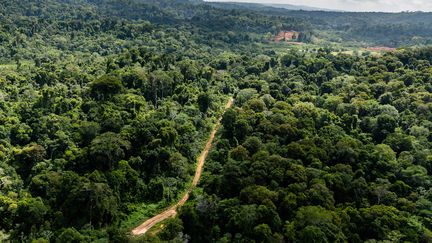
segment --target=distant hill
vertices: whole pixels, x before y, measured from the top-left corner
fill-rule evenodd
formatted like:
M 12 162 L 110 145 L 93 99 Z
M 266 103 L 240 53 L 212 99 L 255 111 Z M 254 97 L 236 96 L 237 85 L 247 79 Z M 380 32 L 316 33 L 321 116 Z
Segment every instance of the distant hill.
M 203 1 L 219 7 L 242 8 L 242 9 L 259 10 L 277 11 L 276 9 L 290 10 L 295 11 L 301 10 L 306 11 L 319 11 L 338 12 L 342 12 L 339 10 L 327 9 L 323 8 L 319 8 L 302 5 L 285 4 L 267 3 L 259 3 L 237 2 L 228 2 L 222 1 L 214 2 L 211 0 L 207 0 L 209 1 Z
M 340 12 L 340 10 L 329 9 L 312 7 L 308 6 L 301 5 L 283 4 L 268 4 L 262 3 L 262 5 L 278 8 L 281 8 L 291 10 L 295 10 L 314 11 L 327 11 L 336 12 Z
M 207 5 L 225 10 L 252 11 L 264 15 L 270 16 L 271 19 L 276 19 L 282 17 L 288 17 L 309 24 L 310 28 L 317 35 L 327 32 L 319 37 L 323 39 L 332 39 L 342 43 L 353 43 L 361 45 L 382 46 L 395 47 L 403 45 L 432 45 L 432 14 L 424 12 L 409 12 L 393 13 L 371 12 L 350 12 L 325 9 L 316 9 L 305 6 L 299 6 L 287 4 L 268 4 L 229 2 L 206 2 Z M 274 29 L 268 30 L 273 33 L 283 30 L 291 30 L 294 28 L 279 28 L 273 25 Z

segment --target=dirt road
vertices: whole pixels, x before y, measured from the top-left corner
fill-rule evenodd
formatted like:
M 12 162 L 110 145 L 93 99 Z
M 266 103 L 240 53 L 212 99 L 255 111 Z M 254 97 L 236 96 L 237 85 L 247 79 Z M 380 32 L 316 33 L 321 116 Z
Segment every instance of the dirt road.
M 132 230 L 132 235 L 140 235 L 145 233 L 151 228 L 158 223 L 168 218 L 173 217 L 177 214 L 177 208 L 183 206 L 188 199 L 189 195 L 192 190 L 198 183 L 200 179 L 205 161 L 213 142 L 215 135 L 218 130 L 220 126 L 221 118 L 219 118 L 213 130 L 212 131 L 205 147 L 201 153 L 198 159 L 198 163 L 193 181 L 191 186 L 185 194 L 177 203 L 166 210 L 155 216 L 147 220 L 136 228 Z M 225 107 L 225 111 L 232 106 L 234 99 L 230 98 Z

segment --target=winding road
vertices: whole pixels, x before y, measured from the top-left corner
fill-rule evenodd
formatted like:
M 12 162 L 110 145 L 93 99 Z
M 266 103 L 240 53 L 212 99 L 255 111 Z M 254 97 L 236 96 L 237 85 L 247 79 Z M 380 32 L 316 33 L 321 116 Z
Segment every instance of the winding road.
M 183 206 L 188 199 L 191 192 L 197 185 L 200 179 L 205 161 L 210 150 L 217 131 L 219 130 L 220 124 L 222 118 L 219 118 L 213 130 L 212 131 L 205 147 L 198 158 L 198 163 L 195 174 L 193 179 L 192 184 L 182 198 L 175 204 L 169 208 L 155 216 L 147 220 L 137 227 L 131 231 L 133 235 L 139 235 L 144 234 L 156 224 L 176 215 L 179 207 Z M 225 107 L 224 112 L 232 106 L 234 99 L 230 98 Z

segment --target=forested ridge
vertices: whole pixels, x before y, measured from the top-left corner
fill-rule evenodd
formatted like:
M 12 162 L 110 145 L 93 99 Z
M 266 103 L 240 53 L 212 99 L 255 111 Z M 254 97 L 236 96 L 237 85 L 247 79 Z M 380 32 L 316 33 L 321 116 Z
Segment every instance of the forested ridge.
M 269 37 L 281 31 L 295 30 L 319 38 L 345 38 L 337 27 L 331 28 L 332 34 L 325 33 L 331 20 L 350 18 L 342 13 L 329 13 L 323 17 L 317 12 L 294 12 L 271 8 L 236 7 L 183 0 L 46 0 L 30 1 L 4 0 L 0 5 L 0 242 L 358 242 L 432 242 L 432 158 L 431 151 L 432 134 L 432 49 L 427 47 L 402 49 L 389 53 L 350 55 L 338 53 L 326 46 L 291 50 L 279 44 L 269 42 Z M 133 238 L 129 233 L 132 228 L 176 202 L 189 187 L 196 168 L 196 161 L 227 100 L 235 96 L 235 105 L 222 116 L 222 125 L 205 165 L 202 180 L 176 218 L 164 222 L 154 233 Z M 359 13 L 352 22 L 346 22 L 350 30 L 359 28 L 358 21 L 370 18 Z M 414 16 L 429 17 L 406 13 L 389 17 L 408 22 Z M 374 36 L 367 43 L 390 43 L 383 38 Z M 319 25 L 317 18 L 328 19 Z M 411 42 L 398 39 L 395 44 Z
M 380 45 L 396 47 L 407 45 L 423 45 L 431 44 L 432 38 L 432 15 L 427 12 L 409 12 L 393 13 L 371 12 L 351 12 L 311 11 L 294 11 L 260 4 L 238 3 L 219 3 L 215 2 L 210 5 L 224 9 L 245 9 L 258 11 L 269 16 L 294 18 L 306 21 L 313 27 L 315 34 L 325 39 L 352 45 Z

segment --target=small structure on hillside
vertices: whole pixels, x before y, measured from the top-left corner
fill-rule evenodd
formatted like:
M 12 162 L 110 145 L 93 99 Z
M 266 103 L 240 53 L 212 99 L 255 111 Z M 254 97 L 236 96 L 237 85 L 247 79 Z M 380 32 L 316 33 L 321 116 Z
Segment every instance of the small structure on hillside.
M 291 41 L 296 41 L 298 39 L 299 35 L 299 33 L 295 31 L 281 31 L 275 36 L 274 40 L 277 44 L 278 43 L 282 41 L 288 42 Z

